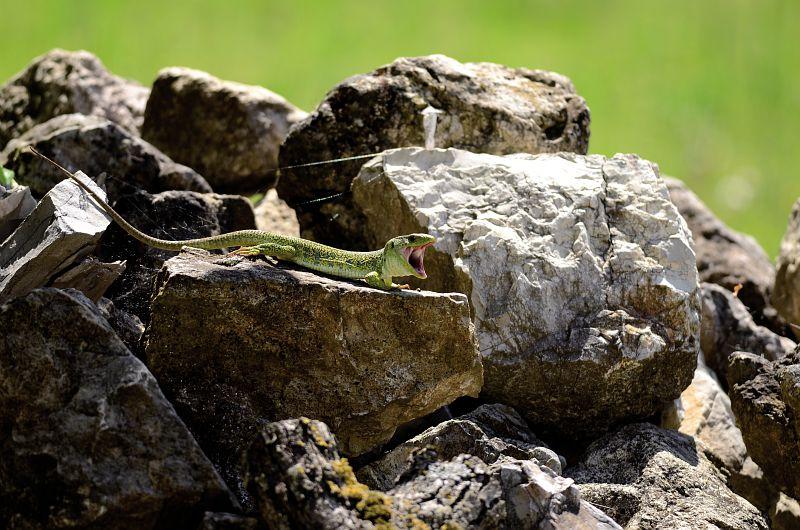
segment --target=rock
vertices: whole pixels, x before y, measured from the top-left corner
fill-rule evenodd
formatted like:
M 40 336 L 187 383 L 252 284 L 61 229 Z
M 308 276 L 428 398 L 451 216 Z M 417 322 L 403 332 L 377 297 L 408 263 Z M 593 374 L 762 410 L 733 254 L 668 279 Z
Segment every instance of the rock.
M 163 151 L 174 160 L 192 167 L 205 176 L 216 191 L 252 193 L 275 184 L 277 177 L 278 150 L 292 125 L 308 115 L 277 94 L 264 88 L 221 80 L 202 71 L 174 67 L 161 70 L 154 82 L 145 112 L 142 137 Z
M 771 525 L 772 530 L 795 530 L 800 527 L 800 504 L 797 500 L 780 493 L 780 497 L 773 508 L 770 513 Z
M 504 455 L 523 460 L 533 460 L 541 467 L 548 467 L 558 474 L 562 472 L 562 465 L 558 455 L 551 450 L 532 433 L 526 423 L 512 408 L 499 404 L 481 406 L 466 415 L 446 421 L 429 429 L 401 444 L 379 459 L 358 470 L 357 475 L 362 482 L 373 488 L 383 491 L 390 489 L 409 464 L 409 458 L 415 451 L 428 447 L 433 448 L 441 460 L 449 460 L 463 454 L 475 456 L 485 463 L 492 464 Z
M 5 339 L 0 342 L 0 471 L 0 526 L 4 528 L 175 528 L 182 525 L 198 524 L 205 510 L 225 510 L 236 508 L 226 487 L 157 386 L 156 381 L 140 361 L 131 355 L 90 301 L 78 292 L 48 288 L 37 290 L 0 307 Z
M 134 226 L 153 236 L 173 240 L 210 236 L 228 232 L 255 228 L 253 209 L 248 200 L 241 196 L 197 193 L 185 191 L 169 191 L 153 195 L 142 192 L 126 196 L 117 202 L 115 206 L 118 212 Z M 174 252 L 152 248 L 133 239 L 115 223 L 109 229 L 102 239 L 98 255 L 105 261 L 124 260 L 128 263 L 126 271 L 110 289 L 108 295 L 121 310 L 136 315 L 144 322 L 149 321 L 150 303 L 154 290 L 154 279 L 165 261 L 174 256 Z
M 124 271 L 126 265 L 124 261 L 117 261 L 109 263 L 104 263 L 91 256 L 60 275 L 52 282 L 51 286 L 63 289 L 74 288 L 82 292 L 93 302 L 97 303 L 109 287 Z
M 44 286 L 53 278 L 91 252 L 110 222 L 110 218 L 103 212 L 71 180 L 60 183 L 47 193 L 24 221 L 0 246 L 0 303 L 25 294 L 36 288 Z M 101 197 L 106 195 L 81 172 L 81 176 Z
M 572 151 L 586 154 L 589 137 L 589 109 L 568 78 L 552 72 L 507 67 L 490 63 L 460 63 L 442 54 L 399 59 L 372 72 L 347 79 L 331 90 L 314 112 L 291 130 L 280 150 L 280 166 L 287 166 L 373 153 L 398 147 L 423 145 L 422 110 L 430 105 L 444 112 L 438 118 L 435 140 L 438 147 L 454 147 L 471 151 L 497 154 Z M 278 194 L 291 205 L 347 191 L 363 160 L 283 170 L 278 186 Z M 347 196 L 337 201 L 313 205 L 297 212 L 305 237 L 340 246 L 360 242 L 360 221 Z
M 364 284 L 334 280 L 308 272 L 235 258 L 215 258 L 191 249 L 166 262 L 158 278 L 150 325 L 145 339 L 147 363 L 211 459 L 221 468 L 230 485 L 236 482 L 239 451 L 248 445 L 261 422 L 305 415 L 329 422 L 347 455 L 361 454 L 389 440 L 398 425 L 428 413 L 464 395 L 477 395 L 482 384 L 482 369 L 472 333 L 467 302 L 463 295 L 408 291 L 392 292 L 370 289 Z
M 484 400 L 512 405 L 543 436 L 592 437 L 619 423 L 658 414 L 665 403 L 675 399 L 690 382 L 694 372 L 699 340 L 699 302 L 696 266 L 689 235 L 652 163 L 627 154 L 610 158 L 565 153 L 501 157 L 449 149 L 436 151 L 409 148 L 387 152 L 366 164 L 353 183 L 353 202 L 363 219 L 367 247 L 400 233 L 427 232 L 439 238 L 426 259 L 427 279 L 423 285 L 436 291 L 458 291 L 469 295 L 485 371 Z
M 206 512 L 200 525 L 197 530 L 257 530 L 260 528 L 258 520 L 256 518 L 227 513 L 213 512 Z
M 766 521 L 756 508 L 728 489 L 714 466 L 704 455 L 699 442 L 688 436 L 648 424 L 643 423 L 629 425 L 592 443 L 579 464 L 566 470 L 566 475 L 577 482 L 582 496 L 588 501 L 604 507 L 606 513 L 627 529 L 719 528 L 734 529 L 767 529 Z
M 27 146 L 32 145 L 40 152 L 54 160 L 71 171 L 81 170 L 98 180 L 103 172 L 111 176 L 106 183 L 109 199 L 114 204 L 121 196 L 141 190 L 157 192 L 175 189 L 210 193 L 211 189 L 203 178 L 191 169 L 171 161 L 168 157 L 146 142 L 132 135 L 114 123 L 96 117 L 72 114 L 57 117 L 33 128 L 9 144 L 0 155 L 0 162 L 15 171 L 18 182 L 29 185 L 34 194 L 42 195 L 66 177 L 59 170 L 27 150 Z
M 324 423 L 303 418 L 272 423 L 262 428 L 247 453 L 247 484 L 268 527 L 281 528 L 478 528 L 528 529 L 539 528 L 620 528 L 599 510 L 581 500 L 578 490 L 571 481 L 531 462 L 505 457 L 488 466 L 475 456 L 461 455 L 447 462 L 440 462 L 435 452 L 428 448 L 416 453 L 408 471 L 395 488 L 386 493 L 374 491 L 358 482 L 347 460 L 341 458 L 335 440 Z
M 0 243 L 4 241 L 21 223 L 24 219 L 35 207 L 37 203 L 33 198 L 28 187 L 24 186 L 17 186 L 10 189 L 6 189 L 0 186 Z
M 747 450 L 730 405 L 730 400 L 714 373 L 705 363 L 701 354 L 692 382 L 683 392 L 678 400 L 680 412 L 677 424 L 668 426 L 701 442 L 704 454 L 722 473 L 729 488 L 735 493 L 743 497 L 763 512 L 768 512 L 775 494 L 774 489 L 764 478 L 762 472 L 747 454 Z
M 750 456 L 762 468 L 767 479 L 780 490 L 795 498 L 800 497 L 800 351 L 773 362 L 749 353 L 737 352 L 730 357 L 728 378 L 732 408 L 735 414 Z
M 86 51 L 69 51 L 54 49 L 46 54 L 36 58 L 27 68 L 0 88 L 0 150 L 9 141 L 36 125 L 45 122 L 58 115 L 76 113 L 98 116 L 116 123 L 133 134 L 137 134 L 142 122 L 142 118 L 149 90 L 134 81 L 121 78 L 110 74 L 97 57 Z
M 134 355 L 143 359 L 143 354 L 140 341 L 144 333 L 145 327 L 141 320 L 136 316 L 126 312 L 116 307 L 112 301 L 106 298 L 101 298 L 97 303 L 97 307 L 101 314 L 108 322 L 120 338 Z
M 701 286 L 702 300 L 701 340 L 701 348 L 708 364 L 724 382 L 725 381 L 730 355 L 737 350 L 750 351 L 771 360 L 779 359 L 793 350 L 796 345 L 791 339 L 777 335 L 765 327 L 757 325 L 742 302 L 724 287 L 703 282 Z
M 670 194 L 670 198 L 687 223 L 693 237 L 700 281 L 718 285 L 732 292 L 737 285 L 742 285 L 737 297 L 748 308 L 759 325 L 770 327 L 774 331 L 780 331 L 785 327 L 770 304 L 772 286 L 775 275 L 775 269 L 769 257 L 755 239 L 748 235 L 733 230 L 715 216 L 707 206 L 680 180 L 668 177 L 664 179 Z
M 779 255 L 777 259 L 777 270 L 774 283 L 773 304 L 783 318 L 794 324 L 800 324 L 800 198 L 794 204 L 786 231 L 782 241 Z M 795 334 L 800 337 L 796 327 Z
M 300 230 L 296 212 L 286 204 L 286 202 L 279 198 L 275 189 L 267 190 L 267 192 L 264 197 L 256 206 L 254 210 L 256 221 L 256 225 L 259 230 L 272 232 L 279 234 L 300 237 Z

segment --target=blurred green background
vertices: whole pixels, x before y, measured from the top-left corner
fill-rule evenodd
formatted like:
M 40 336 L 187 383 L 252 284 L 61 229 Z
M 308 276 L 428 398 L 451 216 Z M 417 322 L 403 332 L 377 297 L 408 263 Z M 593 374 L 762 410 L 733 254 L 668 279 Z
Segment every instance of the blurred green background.
M 303 0 L 286 2 L 248 0 L 179 2 L 144 0 L 133 2 L 109 0 L 0 0 L 1 21 L 0 76 L 4 81 L 19 71 L 34 57 L 52 48 L 87 49 L 98 55 L 112 72 L 149 84 L 162 66 L 181 65 L 201 69 L 223 78 L 265 86 L 310 111 L 333 85 L 350 75 L 370 70 L 399 56 L 444 53 L 462 61 L 492 61 L 514 66 L 550 69 L 571 77 L 592 111 L 590 151 L 596 153 L 634 152 L 658 163 L 663 173 L 683 178 L 719 216 L 735 228 L 754 235 L 772 256 L 776 255 L 793 201 L 800 195 L 800 170 L 794 159 L 800 128 L 800 1 L 744 0 L 598 1 L 592 0 L 385 2 Z

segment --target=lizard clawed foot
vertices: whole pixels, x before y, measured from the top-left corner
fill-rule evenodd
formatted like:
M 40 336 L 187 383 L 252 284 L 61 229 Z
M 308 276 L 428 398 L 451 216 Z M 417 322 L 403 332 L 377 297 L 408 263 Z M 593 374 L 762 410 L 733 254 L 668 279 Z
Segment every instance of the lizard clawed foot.
M 227 256 L 255 256 L 260 255 L 261 251 L 258 247 L 254 246 L 244 246 L 228 253 Z
M 408 284 L 394 284 L 392 287 L 395 289 L 401 290 L 405 290 L 410 289 L 410 285 Z

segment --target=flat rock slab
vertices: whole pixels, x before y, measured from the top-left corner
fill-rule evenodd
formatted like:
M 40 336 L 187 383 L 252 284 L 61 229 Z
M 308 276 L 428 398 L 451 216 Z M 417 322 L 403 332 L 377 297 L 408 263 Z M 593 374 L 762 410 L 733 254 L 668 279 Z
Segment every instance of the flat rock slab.
M 97 179 L 105 172 L 109 177 L 105 183 L 109 198 L 112 204 L 122 196 L 140 190 L 153 193 L 169 190 L 184 190 L 210 193 L 211 188 L 204 178 L 190 168 L 174 162 L 156 148 L 112 122 L 99 117 L 76 114 L 70 114 L 57 117 L 34 127 L 18 138 L 10 142 L 0 155 L 0 164 L 13 169 L 18 182 L 29 186 L 34 194 L 40 196 L 66 177 L 60 170 L 26 150 L 29 145 L 71 171 L 81 170 Z
M 46 194 L 25 220 L 0 246 L 0 303 L 24 294 L 36 288 L 45 286 L 53 278 L 92 251 L 110 222 L 110 218 L 72 181 L 62 181 Z M 78 175 L 101 196 L 105 198 L 105 193 L 84 175 Z
M 761 468 L 772 484 L 794 498 L 800 497 L 800 352 L 795 352 L 772 363 L 760 356 L 738 351 L 731 356 L 728 376 L 731 404 L 750 456 Z
M 567 77 L 551 72 L 508 67 L 491 63 L 462 63 L 442 55 L 401 58 L 369 73 L 352 77 L 334 87 L 311 115 L 291 130 L 280 150 L 280 166 L 286 166 L 372 153 L 399 147 L 425 145 L 422 112 L 429 105 L 441 111 L 435 136 L 435 145 L 496 154 L 572 151 L 586 154 L 589 137 L 589 110 Z M 278 192 L 290 205 L 346 191 L 364 160 L 306 167 L 282 171 Z M 314 205 L 299 215 L 301 228 L 314 239 L 334 244 L 358 241 L 359 221 L 345 199 Z
M 9 141 L 36 125 L 59 115 L 77 113 L 98 116 L 116 123 L 136 135 L 142 123 L 142 118 L 149 90 L 136 82 L 112 75 L 95 55 L 85 51 L 70 51 L 55 49 L 37 58 L 24 70 L 0 88 L 0 150 Z
M 388 440 L 400 424 L 429 413 L 461 396 L 478 394 L 482 383 L 482 368 L 474 341 L 467 300 L 463 295 L 422 292 L 389 292 L 369 288 L 364 284 L 339 281 L 308 272 L 272 266 L 265 260 L 250 261 L 237 258 L 215 258 L 194 249 L 167 261 L 159 275 L 146 340 L 146 362 L 210 456 L 226 473 L 230 483 L 234 478 L 239 451 L 249 443 L 259 422 L 304 415 L 329 421 L 347 455 L 361 454 Z
M 26 186 L 16 186 L 10 189 L 6 189 L 0 185 L 0 242 L 4 241 L 21 223 L 24 219 L 35 207 L 37 203 L 30 193 L 30 189 Z
M 147 103 L 141 136 L 163 151 L 175 161 L 188 165 L 203 174 L 216 191 L 228 193 L 250 193 L 274 185 L 277 180 L 278 149 L 292 126 L 308 115 L 277 94 L 259 86 L 252 86 L 219 79 L 205 72 L 187 68 L 174 67 L 160 70 Z
M 427 150 L 407 148 L 387 152 L 367 163 L 352 184 L 353 203 L 364 220 L 365 246 L 375 247 L 396 234 L 426 232 L 438 238 L 425 263 L 429 278 L 420 284 L 437 291 L 458 291 L 469 295 L 480 349 L 486 370 L 483 397 L 515 407 L 539 433 L 569 436 L 594 436 L 621 422 L 657 414 L 665 403 L 678 397 L 693 377 L 699 342 L 699 302 L 697 272 L 688 229 L 672 203 L 654 165 L 631 154 L 611 158 L 563 154 L 496 156 L 456 150 Z
M 628 530 L 692 528 L 722 528 L 734 530 L 768 529 L 766 521 L 755 507 L 728 489 L 720 474 L 704 455 L 693 438 L 673 431 L 662 429 L 650 424 L 631 424 L 593 443 L 588 449 L 579 464 L 566 470 L 565 474 L 577 482 L 583 498 L 602 507 L 607 513 Z
M 35 291 L 0 308 L 4 336 L 0 343 L 0 456 L 0 525 L 4 528 L 105 528 L 109 529 L 150 528 L 191 528 L 200 522 L 206 510 L 230 510 L 236 506 L 225 485 L 160 390 L 153 376 L 125 347 L 94 305 L 78 292 L 48 288 Z

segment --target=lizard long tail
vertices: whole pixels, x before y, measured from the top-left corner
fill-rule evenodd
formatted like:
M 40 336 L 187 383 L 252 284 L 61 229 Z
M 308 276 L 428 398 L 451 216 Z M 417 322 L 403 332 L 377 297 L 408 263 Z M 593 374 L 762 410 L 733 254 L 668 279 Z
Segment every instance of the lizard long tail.
M 40 153 L 30 145 L 29 148 L 31 152 L 53 165 L 63 172 L 85 191 L 104 211 L 132 237 L 143 243 L 156 248 L 172 251 L 179 251 L 185 246 L 207 250 L 219 249 L 229 247 L 254 245 L 263 242 L 264 233 L 257 230 L 242 230 L 211 237 L 173 241 L 156 238 L 143 233 L 128 222 L 87 185 L 79 179 L 76 175 L 48 157 Z

